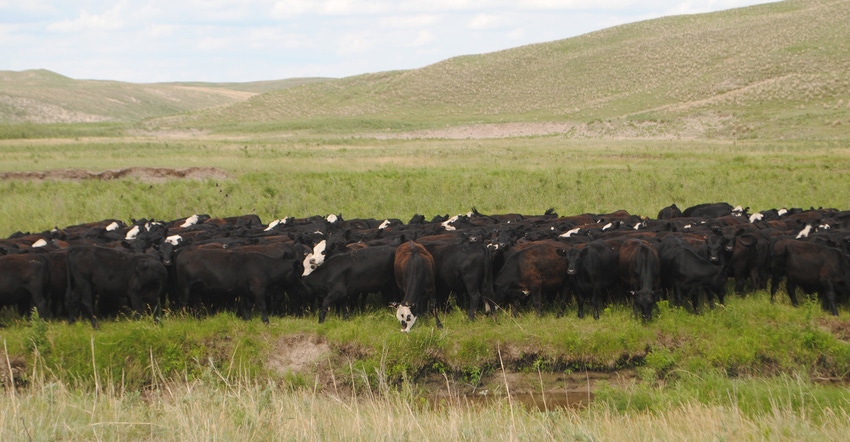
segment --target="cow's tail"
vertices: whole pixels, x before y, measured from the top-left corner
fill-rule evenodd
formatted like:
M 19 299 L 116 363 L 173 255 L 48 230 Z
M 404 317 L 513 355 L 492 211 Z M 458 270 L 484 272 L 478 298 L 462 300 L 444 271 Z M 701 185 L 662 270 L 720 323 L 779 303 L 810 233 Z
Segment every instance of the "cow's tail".
M 77 314 L 77 305 L 73 298 L 74 282 L 70 266 L 71 261 L 70 260 L 73 250 L 71 248 L 66 254 L 65 260 L 66 284 L 65 299 L 64 299 L 66 311 L 68 315 L 69 322 L 75 321 Z
M 777 240 L 770 245 L 770 257 L 769 261 L 770 281 L 770 297 L 771 303 L 775 302 L 775 294 L 781 281 L 785 276 L 785 264 L 787 257 L 786 243 L 781 240 Z
M 484 275 L 481 287 L 481 296 L 484 303 L 485 310 L 489 315 L 494 315 L 495 313 L 496 304 L 494 298 L 494 290 L 493 263 L 494 259 L 492 255 L 492 252 L 489 247 L 484 247 L 487 255 L 484 261 Z

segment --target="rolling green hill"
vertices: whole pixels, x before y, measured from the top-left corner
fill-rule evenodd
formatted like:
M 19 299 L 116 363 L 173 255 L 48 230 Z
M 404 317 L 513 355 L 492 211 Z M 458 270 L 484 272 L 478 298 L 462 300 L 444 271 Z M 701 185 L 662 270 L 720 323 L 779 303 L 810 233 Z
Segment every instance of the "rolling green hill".
M 395 131 L 487 123 L 520 122 L 560 122 L 564 133 L 578 137 L 616 136 L 663 137 L 795 137 L 844 137 L 850 120 L 850 2 L 846 0 L 792 0 L 707 14 L 668 17 L 610 28 L 577 37 L 485 54 L 456 57 L 420 69 L 369 74 L 262 94 L 236 104 L 160 122 L 165 125 L 252 130 L 266 130 L 303 128 L 325 131 Z
M 231 104 L 245 100 L 258 93 L 320 81 L 325 79 L 299 79 L 245 83 L 173 83 L 139 84 L 111 81 L 75 80 L 47 70 L 30 70 L 20 72 L 0 71 L 0 123 L 79 123 L 102 122 L 133 122 L 152 117 L 182 113 L 199 109 Z

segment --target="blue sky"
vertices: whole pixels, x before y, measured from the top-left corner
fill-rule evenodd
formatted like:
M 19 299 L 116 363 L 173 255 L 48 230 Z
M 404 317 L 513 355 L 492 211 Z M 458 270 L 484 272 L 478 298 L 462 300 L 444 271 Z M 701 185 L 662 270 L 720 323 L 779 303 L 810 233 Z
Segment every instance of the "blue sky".
M 142 83 L 169 81 L 220 81 L 239 82 L 304 77 L 341 77 L 379 71 L 419 68 L 457 55 L 476 54 L 571 37 L 609 27 L 663 16 L 715 11 L 769 2 L 765 0 L 533 0 L 529 1 L 491 0 L 170 0 L 105 1 L 101 0 L 52 1 L 46 0 L 0 0 L 0 70 L 48 69 L 76 79 L 103 79 Z

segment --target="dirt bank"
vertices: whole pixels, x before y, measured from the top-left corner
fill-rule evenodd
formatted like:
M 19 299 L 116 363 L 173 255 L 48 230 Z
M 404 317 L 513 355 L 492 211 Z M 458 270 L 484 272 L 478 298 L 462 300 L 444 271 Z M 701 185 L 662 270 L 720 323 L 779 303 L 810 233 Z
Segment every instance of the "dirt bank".
M 228 179 L 227 173 L 220 169 L 213 167 L 194 167 L 178 169 L 174 168 L 146 167 L 130 167 L 116 170 L 109 170 L 98 172 L 80 169 L 59 169 L 40 171 L 16 172 L 6 172 L 0 173 L 0 180 L 31 180 L 35 181 L 54 180 L 70 181 L 93 180 L 113 180 L 125 178 L 135 179 L 145 182 L 164 182 L 169 180 L 182 179 L 202 180 L 211 179 Z

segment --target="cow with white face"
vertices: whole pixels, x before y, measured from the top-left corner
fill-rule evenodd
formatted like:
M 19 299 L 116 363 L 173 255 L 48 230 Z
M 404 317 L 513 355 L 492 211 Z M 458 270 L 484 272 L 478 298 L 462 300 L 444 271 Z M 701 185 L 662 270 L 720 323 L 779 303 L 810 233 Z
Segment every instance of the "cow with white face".
M 401 332 L 407 333 L 411 330 L 417 319 L 418 318 L 414 315 L 410 306 L 398 305 L 396 312 L 396 316 L 400 323 L 401 327 Z
M 327 243 L 327 240 L 320 240 L 313 248 L 311 252 L 306 255 L 303 261 L 303 271 L 302 276 L 307 276 L 324 263 Z

